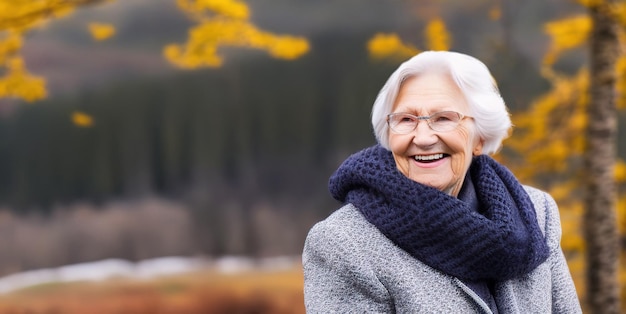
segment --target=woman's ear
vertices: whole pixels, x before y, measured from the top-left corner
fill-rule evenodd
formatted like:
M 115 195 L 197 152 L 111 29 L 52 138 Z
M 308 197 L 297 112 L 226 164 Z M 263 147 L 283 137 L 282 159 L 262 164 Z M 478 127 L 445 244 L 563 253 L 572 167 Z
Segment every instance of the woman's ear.
M 476 146 L 474 147 L 473 154 L 474 156 L 478 156 L 482 154 L 484 142 L 483 139 L 480 139 Z

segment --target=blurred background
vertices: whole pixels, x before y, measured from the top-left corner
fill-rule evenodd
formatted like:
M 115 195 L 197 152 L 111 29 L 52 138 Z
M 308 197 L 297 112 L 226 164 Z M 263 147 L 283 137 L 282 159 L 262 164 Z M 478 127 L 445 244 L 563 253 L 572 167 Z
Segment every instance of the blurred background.
M 1 287 L 0 306 L 7 313 L 43 313 L 53 308 L 62 313 L 79 313 L 101 299 L 103 313 L 254 313 L 304 313 L 300 256 L 308 229 L 340 206 L 327 192 L 327 178 L 348 155 L 375 143 L 369 117 L 374 98 L 392 71 L 410 55 L 425 49 L 447 49 L 471 54 L 488 64 L 512 113 L 516 128 L 498 157 L 523 181 L 551 192 L 561 207 L 564 231 L 563 246 L 582 298 L 584 291 L 584 245 L 581 233 L 581 201 L 578 187 L 582 133 L 580 96 L 587 86 L 581 75 L 588 62 L 587 49 L 575 38 L 586 9 L 572 0 L 493 1 L 259 0 L 246 2 L 220 1 L 208 10 L 191 1 L 161 0 L 126 0 L 122 1 L 87 1 L 70 12 L 65 7 L 19 29 L 21 41 L 12 51 L 21 64 L 3 67 L 0 75 L 21 70 L 31 77 L 0 85 L 0 278 Z M 126 271 L 110 272 L 117 280 L 94 283 L 86 277 L 60 283 L 58 272 L 46 281 L 28 285 L 17 283 L 16 274 L 68 266 L 89 263 L 101 267 L 113 265 Z M 123 278 L 142 264 L 168 257 L 170 276 L 132 281 Z M 625 203 L 621 192 L 617 218 L 624 252 Z M 0 21 L 0 48 L 16 31 Z M 623 192 L 626 169 L 620 160 L 616 174 Z M 626 142 L 618 140 L 618 156 L 626 160 Z M 6 0 L 0 12 L 19 6 Z M 619 128 L 619 139 L 626 138 L 626 128 Z M 620 125 L 625 125 L 626 114 L 620 110 Z M 193 46 L 204 39 L 215 45 Z

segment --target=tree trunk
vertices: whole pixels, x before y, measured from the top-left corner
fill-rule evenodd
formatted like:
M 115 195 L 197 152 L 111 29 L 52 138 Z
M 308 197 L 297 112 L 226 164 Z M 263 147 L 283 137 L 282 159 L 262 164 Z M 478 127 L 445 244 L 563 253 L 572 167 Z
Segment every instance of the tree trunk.
M 617 110 L 615 103 L 615 63 L 619 54 L 618 49 L 617 25 L 610 8 L 614 6 L 614 0 L 607 0 L 589 7 L 589 11 L 593 24 L 592 32 L 590 36 L 590 102 L 588 106 L 587 144 L 584 156 L 587 174 L 585 212 L 585 234 L 587 246 L 587 286 L 586 296 L 590 313 L 620 313 L 620 308 L 618 275 L 619 247 L 616 214 L 616 184 L 614 174 L 614 167 L 616 159 Z

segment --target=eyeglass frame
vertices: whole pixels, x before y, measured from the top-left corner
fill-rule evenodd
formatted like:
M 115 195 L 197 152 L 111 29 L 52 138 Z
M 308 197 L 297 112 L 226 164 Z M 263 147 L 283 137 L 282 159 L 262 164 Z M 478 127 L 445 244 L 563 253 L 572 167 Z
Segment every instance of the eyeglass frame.
M 474 118 L 474 117 L 463 114 L 459 112 L 447 110 L 448 111 L 442 111 L 433 113 L 429 116 L 417 116 L 410 113 L 404 112 L 392 113 L 387 115 L 387 124 L 390 130 L 398 134 L 408 134 L 414 131 L 418 126 L 420 121 L 426 120 L 427 124 L 431 130 L 442 133 L 449 132 L 455 130 L 461 123 L 465 118 Z M 459 118 L 454 127 L 448 130 L 438 130 L 433 128 L 431 118 L 442 113 L 455 113 Z M 399 132 L 394 129 L 391 124 L 391 118 L 394 116 L 400 116 L 398 115 L 409 116 L 415 118 L 417 122 L 413 128 L 409 131 L 405 132 Z

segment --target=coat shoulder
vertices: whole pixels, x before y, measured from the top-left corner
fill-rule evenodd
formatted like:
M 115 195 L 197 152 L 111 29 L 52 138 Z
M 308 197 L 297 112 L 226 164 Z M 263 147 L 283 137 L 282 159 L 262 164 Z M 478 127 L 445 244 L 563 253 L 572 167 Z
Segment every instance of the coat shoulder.
M 558 209 L 556 208 L 556 204 L 551 196 L 546 192 L 537 188 L 530 186 L 524 186 L 525 190 L 529 196 L 534 208 L 541 231 L 545 234 L 547 228 L 547 224 L 554 223 L 554 212 L 558 213 Z
M 332 250 L 350 250 L 354 252 L 370 251 L 366 249 L 373 244 L 374 237 L 377 240 L 388 241 L 371 223 L 370 224 L 355 206 L 351 204 L 346 204 L 334 212 L 325 219 L 315 224 L 310 230 L 307 236 L 306 242 L 307 246 L 318 247 L 327 247 Z M 359 236 L 367 234 L 367 237 Z

